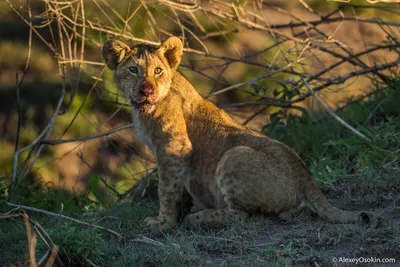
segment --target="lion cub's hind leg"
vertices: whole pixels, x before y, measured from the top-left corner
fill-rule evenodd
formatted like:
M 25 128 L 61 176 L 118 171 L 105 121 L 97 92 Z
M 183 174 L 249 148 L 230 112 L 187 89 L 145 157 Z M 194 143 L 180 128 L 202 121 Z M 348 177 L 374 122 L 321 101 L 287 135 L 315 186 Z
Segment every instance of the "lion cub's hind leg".
M 297 184 L 291 176 L 295 174 L 282 167 L 277 164 L 273 164 L 272 170 L 270 166 L 272 159 L 266 154 L 245 146 L 240 146 L 231 149 L 225 153 L 218 164 L 216 175 L 216 181 L 218 185 L 220 197 L 225 201 L 217 206 L 221 209 L 209 210 L 205 210 L 188 215 L 185 221 L 190 223 L 211 222 L 225 222 L 235 218 L 243 218 L 252 213 L 269 213 L 286 215 L 285 212 L 291 211 L 301 203 L 300 197 L 298 193 Z

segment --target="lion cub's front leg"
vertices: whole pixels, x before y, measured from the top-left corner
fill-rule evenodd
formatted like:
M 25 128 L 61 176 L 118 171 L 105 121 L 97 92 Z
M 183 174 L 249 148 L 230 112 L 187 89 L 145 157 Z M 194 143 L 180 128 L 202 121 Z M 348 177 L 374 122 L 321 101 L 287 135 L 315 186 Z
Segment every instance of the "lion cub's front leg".
M 145 223 L 153 233 L 159 233 L 177 225 L 180 207 L 182 207 L 184 184 L 183 182 L 186 174 L 185 170 L 187 166 L 190 154 L 192 149 L 189 139 L 184 137 L 182 138 L 176 138 L 168 143 L 168 145 L 158 151 L 156 156 L 159 170 L 159 178 L 158 193 L 160 205 L 159 215 L 156 217 L 150 217 L 145 219 Z

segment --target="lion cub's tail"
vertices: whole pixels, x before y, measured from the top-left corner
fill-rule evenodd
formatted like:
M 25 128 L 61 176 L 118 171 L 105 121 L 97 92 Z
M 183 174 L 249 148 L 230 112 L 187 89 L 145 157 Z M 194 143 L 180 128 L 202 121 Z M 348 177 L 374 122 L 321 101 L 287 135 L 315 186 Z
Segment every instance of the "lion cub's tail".
M 306 199 L 308 203 L 315 211 L 319 216 L 328 220 L 329 221 L 337 223 L 360 223 L 364 225 L 369 225 L 374 228 L 378 223 L 378 216 L 370 212 L 354 211 L 346 211 L 338 208 L 332 205 L 324 195 L 319 188 L 311 176 L 305 184 L 305 193 Z

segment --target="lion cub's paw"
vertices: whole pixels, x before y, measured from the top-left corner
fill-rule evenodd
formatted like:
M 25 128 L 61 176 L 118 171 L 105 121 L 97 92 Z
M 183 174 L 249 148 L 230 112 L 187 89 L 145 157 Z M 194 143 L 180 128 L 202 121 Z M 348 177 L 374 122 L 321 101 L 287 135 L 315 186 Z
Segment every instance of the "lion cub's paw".
M 154 234 L 160 234 L 165 231 L 176 226 L 176 223 L 174 223 L 170 220 L 167 220 L 167 219 L 163 217 L 158 216 L 156 217 L 149 217 L 144 220 L 144 223 L 147 228 Z

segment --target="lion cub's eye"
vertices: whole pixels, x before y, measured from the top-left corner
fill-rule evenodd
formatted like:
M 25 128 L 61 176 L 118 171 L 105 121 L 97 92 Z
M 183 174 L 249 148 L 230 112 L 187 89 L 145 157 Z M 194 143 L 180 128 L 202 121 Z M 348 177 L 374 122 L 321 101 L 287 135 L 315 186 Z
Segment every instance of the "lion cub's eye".
M 138 67 L 132 66 L 133 67 L 129 67 L 128 69 L 131 73 L 136 74 L 138 73 Z
M 162 73 L 162 69 L 158 67 L 154 69 L 154 73 L 157 74 L 157 75 Z

